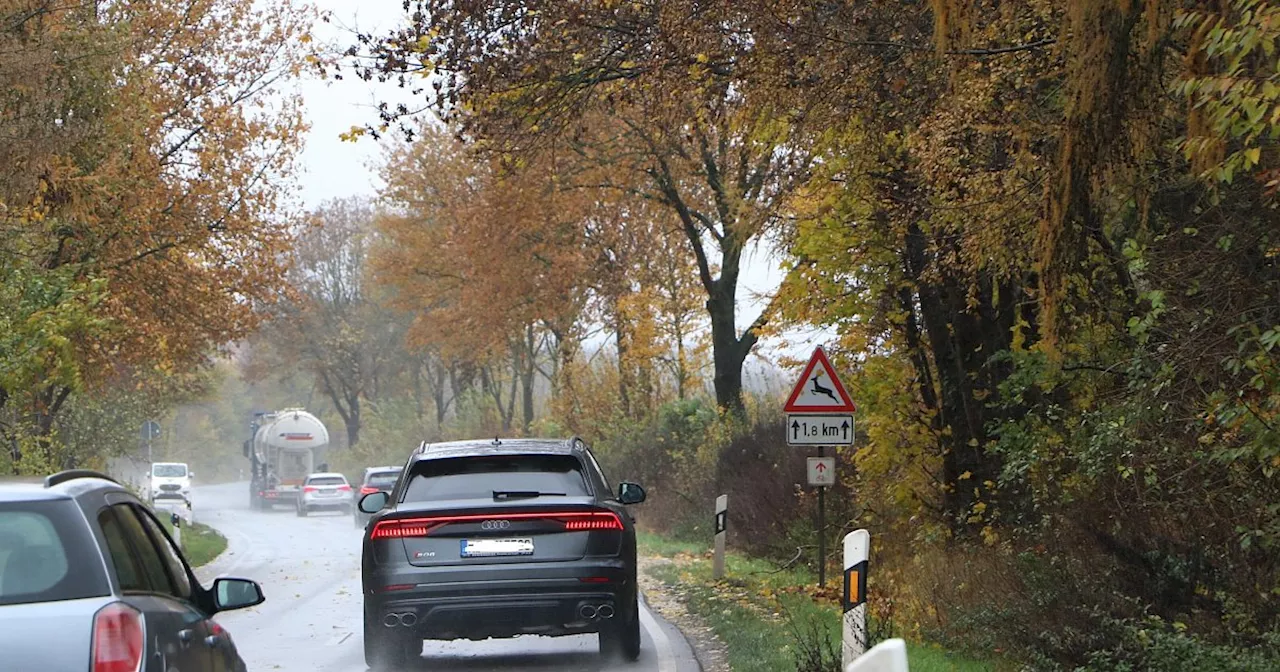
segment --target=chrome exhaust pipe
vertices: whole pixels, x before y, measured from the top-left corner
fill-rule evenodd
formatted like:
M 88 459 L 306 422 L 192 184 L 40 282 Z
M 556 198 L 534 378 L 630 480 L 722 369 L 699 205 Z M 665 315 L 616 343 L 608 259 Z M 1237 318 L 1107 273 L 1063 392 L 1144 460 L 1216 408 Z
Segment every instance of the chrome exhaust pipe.
M 583 604 L 579 610 L 579 615 L 586 620 L 594 620 L 597 616 L 598 610 L 594 605 L 588 604 Z
M 384 627 L 393 628 L 401 624 L 402 620 L 400 614 L 390 613 L 384 617 L 383 622 Z
M 407 627 L 413 627 L 416 623 L 416 614 L 413 612 L 407 612 L 400 615 L 400 621 L 402 626 Z
M 614 615 L 614 609 L 612 605 L 608 604 L 600 605 L 596 611 L 597 618 L 605 619 L 611 619 Z

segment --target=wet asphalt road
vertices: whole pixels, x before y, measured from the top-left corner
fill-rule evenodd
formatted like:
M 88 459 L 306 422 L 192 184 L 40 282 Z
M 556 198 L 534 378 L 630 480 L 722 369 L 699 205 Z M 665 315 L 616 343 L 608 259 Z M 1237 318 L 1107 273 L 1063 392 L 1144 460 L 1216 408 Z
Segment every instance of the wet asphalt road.
M 349 515 L 338 513 L 317 513 L 302 519 L 283 506 L 269 513 L 248 509 L 246 483 L 198 487 L 194 491 L 195 519 L 222 532 L 228 539 L 228 552 L 196 573 L 207 586 L 216 575 L 251 578 L 262 584 L 266 602 L 254 608 L 220 614 L 215 619 L 229 630 L 251 672 L 270 670 L 330 672 L 364 672 L 360 577 L 361 530 L 356 529 Z M 521 670 L 665 672 L 693 672 L 700 669 L 681 633 L 642 605 L 642 655 L 635 663 L 607 662 L 599 657 L 595 635 L 552 638 L 527 636 L 504 640 L 425 642 L 422 660 L 410 670 Z

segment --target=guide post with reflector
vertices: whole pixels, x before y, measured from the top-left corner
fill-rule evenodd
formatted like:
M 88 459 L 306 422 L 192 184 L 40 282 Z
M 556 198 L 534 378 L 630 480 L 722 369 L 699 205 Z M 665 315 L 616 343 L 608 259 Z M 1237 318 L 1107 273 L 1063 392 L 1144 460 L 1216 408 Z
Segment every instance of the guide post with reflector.
M 843 540 L 844 574 L 843 581 L 842 654 L 843 666 L 847 667 L 867 650 L 868 640 L 868 633 L 866 621 L 866 593 L 867 573 L 870 543 L 870 536 L 868 530 L 861 529 L 848 533 Z
M 714 536 L 713 579 L 720 579 L 724 576 L 725 553 L 725 546 L 727 530 L 727 495 L 719 495 L 715 502 Z

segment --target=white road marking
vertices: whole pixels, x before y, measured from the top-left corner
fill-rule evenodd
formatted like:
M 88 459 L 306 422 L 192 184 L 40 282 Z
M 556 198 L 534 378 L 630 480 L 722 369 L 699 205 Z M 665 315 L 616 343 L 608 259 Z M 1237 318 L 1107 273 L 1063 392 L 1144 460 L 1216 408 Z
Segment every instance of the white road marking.
M 648 632 L 654 643 L 658 660 L 657 672 L 676 672 L 677 668 L 671 642 L 667 635 L 651 614 L 646 604 L 642 600 L 639 611 L 641 623 Z

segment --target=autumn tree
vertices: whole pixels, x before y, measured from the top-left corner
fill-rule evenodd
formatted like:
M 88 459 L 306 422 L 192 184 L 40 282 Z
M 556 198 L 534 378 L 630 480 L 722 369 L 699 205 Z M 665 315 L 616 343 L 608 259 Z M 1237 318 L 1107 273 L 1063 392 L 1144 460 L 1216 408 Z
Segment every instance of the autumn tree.
M 346 430 L 348 448 L 358 444 L 365 404 L 399 391 L 400 378 L 407 369 L 402 345 L 408 320 L 388 306 L 388 296 L 371 278 L 370 260 L 377 234 L 374 228 L 376 212 L 371 201 L 357 197 L 328 201 L 310 213 L 296 241 L 288 277 L 292 296 L 281 302 L 263 340 L 270 347 L 262 353 L 279 367 L 300 368 L 309 372 L 342 419 Z
M 303 129 L 296 97 L 282 85 L 303 63 L 311 15 L 287 3 L 256 10 L 248 0 L 168 3 L 55 4 L 14 0 L 0 7 L 4 46 L 0 51 L 0 156 L 0 225 L 5 230 L 3 263 L 7 281 L 21 282 L 31 313 L 25 324 L 43 326 L 33 338 L 19 329 L 5 335 L 24 339 L 11 352 L 28 372 L 6 380 L 0 402 L 22 401 L 34 431 L 47 435 L 73 390 L 118 384 L 143 368 L 173 373 L 205 364 L 208 351 L 248 333 L 259 321 L 254 305 L 270 301 L 283 275 L 277 254 L 286 233 L 275 211 Z
M 1097 585 L 1084 591 L 1058 590 L 1033 610 L 1042 623 L 989 622 L 1019 649 L 1074 665 L 1133 662 L 1130 649 L 1147 614 L 1191 622 L 1203 608 L 1274 628 L 1274 612 L 1250 587 L 1274 582 L 1279 566 L 1256 549 L 1273 541 L 1274 528 L 1251 517 L 1275 498 L 1273 452 L 1276 289 L 1271 182 L 1274 58 L 1273 8 L 1244 0 L 1183 12 L 1170 3 L 1038 2 L 1001 6 L 939 0 L 926 8 L 887 3 L 776 4 L 758 15 L 779 29 L 761 34 L 758 53 L 772 55 L 771 77 L 754 81 L 762 95 L 789 97 L 813 90 L 832 102 L 818 180 L 809 183 L 792 250 L 808 263 L 784 292 L 791 315 L 840 326 L 854 369 L 903 381 L 900 364 L 909 361 L 916 394 L 907 397 L 875 386 L 867 396 L 893 406 L 869 407 L 878 442 L 859 456 L 870 485 L 909 471 L 881 449 L 887 445 L 930 469 L 905 497 L 897 480 L 881 495 L 911 505 L 899 520 L 933 511 L 960 542 L 978 539 L 995 549 L 992 563 L 1026 550 L 1060 563 L 1100 567 Z M 1116 624 L 1085 643 L 1027 634 L 1102 612 L 1116 614 Z M 1213 619 L 1199 621 L 1198 635 L 1222 642 L 1239 636 Z M 1155 566 L 1188 569 L 1164 587 L 1143 582 Z M 935 592 L 933 605 L 963 611 L 973 601 Z M 1037 578 L 1010 564 L 1011 575 L 1033 583 Z M 1213 595 L 1211 607 L 1188 595 Z
M 696 264 L 710 326 L 717 402 L 727 409 L 742 410 L 742 366 L 769 317 L 767 310 L 740 330 L 735 316 L 744 250 L 782 226 L 791 192 L 807 173 L 810 157 L 792 136 L 806 113 L 795 104 L 761 107 L 747 99 L 738 66 L 752 58 L 752 41 L 738 38 L 745 19 L 734 3 L 703 7 L 693 3 L 434 2 L 413 2 L 407 25 L 389 36 L 362 36 L 362 45 L 376 65 L 359 69 L 364 78 L 397 77 L 404 86 L 418 86 L 419 75 L 439 72 L 431 102 L 494 153 L 549 161 L 565 182 L 581 187 L 632 194 L 662 205 L 679 224 L 691 260 Z M 410 112 L 404 107 L 383 109 L 386 122 Z
M 511 423 L 515 397 L 520 397 L 521 426 L 527 429 L 534 418 L 535 380 L 541 376 L 554 380 L 555 374 L 547 369 L 560 359 L 550 347 L 564 348 L 582 306 L 586 266 L 576 222 L 547 178 L 534 171 L 510 173 L 476 156 L 444 131 L 425 126 L 417 141 L 402 143 L 389 153 L 383 172 L 390 211 L 380 218 L 379 229 L 388 241 L 377 261 L 380 278 L 394 288 L 397 305 L 416 314 L 409 338 L 416 347 L 436 347 L 447 360 L 469 361 L 479 366 L 481 386 L 502 414 L 504 424 Z M 510 391 L 503 393 L 495 362 L 510 370 Z

